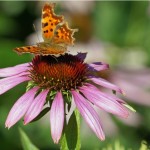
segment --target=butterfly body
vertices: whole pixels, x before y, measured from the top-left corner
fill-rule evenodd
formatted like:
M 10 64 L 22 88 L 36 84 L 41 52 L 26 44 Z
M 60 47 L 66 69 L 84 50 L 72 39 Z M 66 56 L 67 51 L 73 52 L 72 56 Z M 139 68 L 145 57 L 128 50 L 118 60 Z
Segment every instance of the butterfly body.
M 39 42 L 41 43 L 37 43 L 38 47 L 41 51 L 42 53 L 40 54 L 46 55 L 50 55 L 48 54 L 55 55 L 63 54 L 67 51 L 67 47 L 63 45 L 59 44 L 55 44 L 46 42 Z
M 74 40 L 75 40 L 73 37 L 75 31 L 76 33 L 77 29 L 70 29 L 67 22 L 64 22 L 64 18 L 63 16 L 59 16 L 54 13 L 54 10 L 55 4 L 53 3 L 48 4 L 46 3 L 43 8 L 42 13 L 42 17 L 41 21 L 42 25 L 42 34 L 44 41 L 42 42 L 40 42 L 33 46 L 29 46 L 19 47 L 14 49 L 16 52 L 20 54 L 25 53 L 31 53 L 37 55 L 55 55 L 57 56 L 63 54 L 67 51 L 67 46 L 72 45 L 74 44 Z

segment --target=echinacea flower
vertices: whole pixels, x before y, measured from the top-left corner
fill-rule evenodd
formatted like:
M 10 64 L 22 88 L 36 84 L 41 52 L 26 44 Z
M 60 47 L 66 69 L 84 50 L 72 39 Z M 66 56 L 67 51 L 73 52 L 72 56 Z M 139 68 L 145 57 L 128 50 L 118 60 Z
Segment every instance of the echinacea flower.
M 128 117 L 129 113 L 126 107 L 126 102 L 114 95 L 110 95 L 106 94 L 99 90 L 96 86 L 102 86 L 123 94 L 123 92 L 120 88 L 101 78 L 96 76 L 96 72 L 103 70 L 108 69 L 108 64 L 103 63 L 99 62 L 88 64 L 84 62 L 86 55 L 85 53 L 80 53 L 76 55 L 66 54 L 58 57 L 52 56 L 35 56 L 31 63 L 23 64 L 8 68 L 0 69 L 0 77 L 6 77 L 0 80 L 0 95 L 17 85 L 23 82 L 28 81 L 27 90 L 24 95 L 19 98 L 10 111 L 5 124 L 9 128 L 11 127 L 23 117 L 24 117 L 24 124 L 27 124 L 34 120 L 41 112 L 46 103 L 50 108 L 50 118 L 51 134 L 54 142 L 58 143 L 61 137 L 65 119 L 65 104 L 74 101 L 76 106 L 80 113 L 87 123 L 91 129 L 92 129 L 99 139 L 104 140 L 105 138 L 100 119 L 96 111 L 94 110 L 93 105 L 94 105 L 106 111 L 116 115 L 124 118 Z M 72 97 L 72 101 L 66 100 L 66 93 Z

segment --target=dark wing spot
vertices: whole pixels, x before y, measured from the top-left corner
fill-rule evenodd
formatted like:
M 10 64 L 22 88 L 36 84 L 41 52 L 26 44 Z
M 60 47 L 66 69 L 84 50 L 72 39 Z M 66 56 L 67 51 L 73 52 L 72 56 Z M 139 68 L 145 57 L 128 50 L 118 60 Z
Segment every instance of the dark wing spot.
M 48 30 L 45 30 L 44 33 L 48 33 Z
M 50 29 L 51 32 L 53 32 L 53 29 Z
M 53 26 L 53 23 L 51 23 L 51 26 Z
M 48 25 L 47 21 L 46 23 L 42 23 L 42 27 L 44 28 L 44 27 L 48 26 Z
M 56 35 L 58 35 L 58 31 L 57 30 Z
M 31 47 L 27 47 L 27 49 L 31 49 Z

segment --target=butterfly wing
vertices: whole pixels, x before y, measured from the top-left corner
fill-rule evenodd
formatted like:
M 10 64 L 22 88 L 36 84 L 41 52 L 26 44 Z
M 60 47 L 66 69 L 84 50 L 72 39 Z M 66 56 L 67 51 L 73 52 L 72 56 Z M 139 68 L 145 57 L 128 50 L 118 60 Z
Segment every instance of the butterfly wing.
M 73 45 L 74 43 L 75 38 L 73 38 L 74 32 L 79 31 L 76 29 L 71 29 L 68 27 L 68 23 L 66 21 L 65 23 L 59 26 L 55 33 L 55 35 L 52 40 L 53 43 L 58 44 L 63 43 L 61 44 L 68 45 Z
M 39 43 L 38 46 L 27 46 L 15 48 L 14 51 L 18 53 L 18 54 L 27 53 L 32 53 L 32 54 L 45 56 L 46 55 L 54 55 L 59 56 L 60 54 L 64 54 L 66 51 L 67 50 L 66 47 L 65 47 L 58 45 L 47 45 L 49 46 L 43 45 L 45 43 Z
M 23 47 L 19 47 L 14 49 L 14 51 L 18 53 L 19 54 L 26 53 L 39 54 L 40 54 L 40 48 L 36 46 L 25 46 Z
M 45 42 L 50 42 L 52 38 L 54 35 L 54 33 L 58 24 L 62 22 L 64 18 L 63 16 L 59 16 L 54 13 L 54 9 L 55 5 L 54 3 L 50 3 L 49 5 L 48 3 L 44 5 L 42 12 L 42 21 L 41 19 L 42 25 L 42 35 Z

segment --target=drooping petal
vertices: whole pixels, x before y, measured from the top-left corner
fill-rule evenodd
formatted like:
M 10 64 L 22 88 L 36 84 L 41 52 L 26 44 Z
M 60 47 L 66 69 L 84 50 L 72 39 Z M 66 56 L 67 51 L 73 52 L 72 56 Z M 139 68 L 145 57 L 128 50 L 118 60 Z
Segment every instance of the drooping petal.
M 9 128 L 12 126 L 22 118 L 33 101 L 35 95 L 37 90 L 38 90 L 38 87 L 35 87 L 33 88 L 28 91 L 22 96 L 21 96 L 13 106 L 9 113 L 5 123 L 5 126 Z
M 29 63 L 27 63 L 23 64 L 17 65 L 13 67 L 9 67 L 0 69 L 0 77 L 7 77 L 16 75 L 23 72 L 27 71 L 29 66 Z
M 72 91 L 72 94 L 74 98 L 75 103 L 79 111 L 83 117 L 90 127 L 95 133 L 99 139 L 104 140 L 105 140 L 105 136 L 103 131 L 102 128 L 98 114 L 96 112 L 89 103 L 89 102 L 85 100 L 86 99 L 77 92 L 76 91 Z
M 80 60 L 84 61 L 86 57 L 87 53 L 79 53 L 76 55 Z
M 89 79 L 95 83 L 104 87 L 109 88 L 120 93 L 124 95 L 125 93 L 122 89 L 117 86 L 102 78 L 98 77 L 89 77 Z
M 50 116 L 50 117 L 51 133 L 53 141 L 55 142 L 53 143 L 58 143 L 61 137 L 64 123 L 64 101 L 62 95 L 61 91 L 60 93 L 59 91 L 56 95 L 51 107 Z
M 106 111 L 122 117 L 127 118 L 129 114 L 126 108 L 117 101 L 117 100 L 110 96 L 106 95 L 98 90 L 96 87 L 94 88 L 93 89 L 88 86 L 89 87 L 84 86 L 80 88 L 80 90 L 88 100 L 102 109 Z
M 95 63 L 88 64 L 90 70 L 95 71 L 100 71 L 105 70 L 109 68 L 109 65 L 105 63 L 99 62 L 93 62 Z
M 110 95 L 100 91 L 98 88 L 93 85 L 89 83 L 87 83 L 84 85 L 88 87 L 86 88 L 90 88 L 91 90 L 95 90 L 95 89 L 99 91 L 100 94 L 101 92 L 101 96 L 102 95 L 108 98 L 108 99 L 112 99 L 115 100 L 121 104 L 128 104 L 126 102 L 115 95 L 113 94 L 114 95 Z
M 43 107 L 46 100 L 46 97 L 49 91 L 50 90 L 45 90 L 41 92 L 33 101 L 31 105 L 27 111 L 24 118 L 24 123 L 25 125 L 31 121 L 36 117 L 39 115 L 42 110 Z
M 16 76 L 4 78 L 5 79 L 0 79 L 0 95 L 4 93 L 10 89 L 23 82 L 31 80 L 28 76 L 26 76 L 16 75 Z

